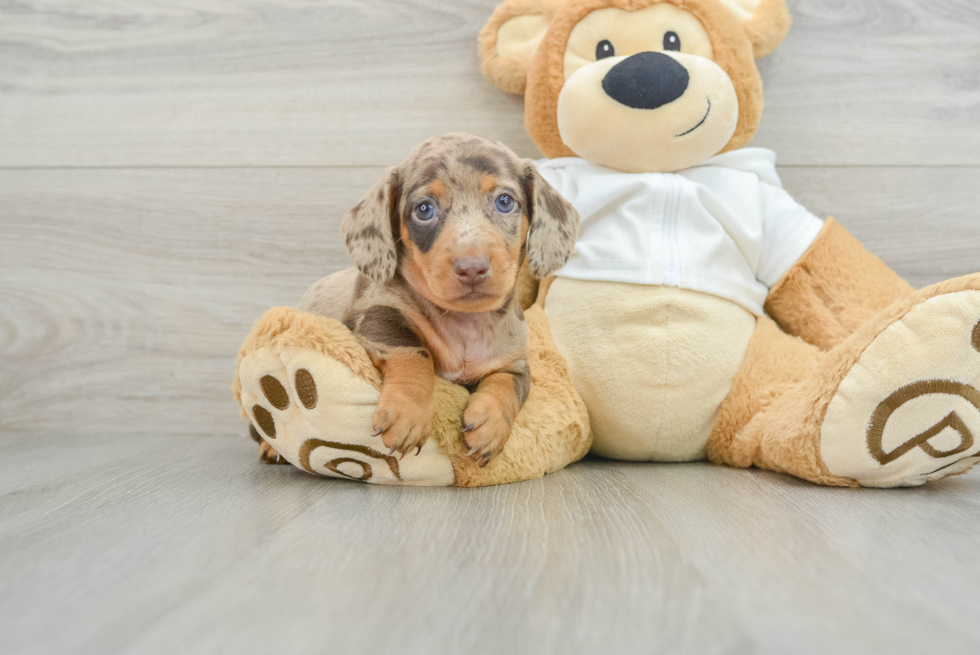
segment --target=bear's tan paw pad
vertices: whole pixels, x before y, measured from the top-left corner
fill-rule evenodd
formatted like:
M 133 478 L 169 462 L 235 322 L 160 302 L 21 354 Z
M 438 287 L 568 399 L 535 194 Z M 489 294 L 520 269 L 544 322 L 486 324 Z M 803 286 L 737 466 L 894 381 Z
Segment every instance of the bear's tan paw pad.
M 830 404 L 822 427 L 821 457 L 832 474 L 855 479 L 864 486 L 882 487 L 913 486 L 965 471 L 980 461 L 980 291 L 964 291 L 930 298 L 910 311 L 905 317 L 888 327 L 867 347 L 839 387 Z
M 443 486 L 454 483 L 453 465 L 435 442 L 426 443 L 418 455 L 409 455 L 401 461 L 388 455 L 381 438 L 372 434 L 372 415 L 379 398 L 378 390 L 338 361 L 307 349 L 277 349 L 259 349 L 244 357 L 239 368 L 239 377 L 242 384 L 241 399 L 254 431 L 263 439 L 265 450 L 260 452 L 263 461 L 275 460 L 277 456 L 308 472 L 329 477 L 357 480 L 377 484 Z

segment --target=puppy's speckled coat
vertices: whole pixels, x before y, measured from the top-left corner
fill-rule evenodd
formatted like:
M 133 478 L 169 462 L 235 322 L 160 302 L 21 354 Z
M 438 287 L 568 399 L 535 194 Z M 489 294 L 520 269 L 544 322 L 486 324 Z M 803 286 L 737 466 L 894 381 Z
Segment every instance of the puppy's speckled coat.
M 372 425 L 387 447 L 402 454 L 421 447 L 431 431 L 434 375 L 438 374 L 473 390 L 460 428 L 471 456 L 484 465 L 504 448 L 516 416 L 530 391 L 530 373 L 527 361 L 527 327 L 515 289 L 519 271 L 524 266 L 539 280 L 564 265 L 575 243 L 579 221 L 576 211 L 540 177 L 534 167 L 497 142 L 466 134 L 450 134 L 425 141 L 400 165 L 392 168 L 345 217 L 341 226 L 349 252 L 360 272 L 342 320 L 355 333 L 384 376 L 384 386 Z

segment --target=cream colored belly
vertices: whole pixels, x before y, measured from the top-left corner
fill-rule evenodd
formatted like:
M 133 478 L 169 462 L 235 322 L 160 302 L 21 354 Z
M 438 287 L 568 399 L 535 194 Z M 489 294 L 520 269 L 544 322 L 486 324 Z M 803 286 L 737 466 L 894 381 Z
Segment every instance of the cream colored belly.
M 722 403 L 742 363 L 757 320 L 744 308 L 722 298 L 676 288 L 587 281 L 557 278 L 547 294 L 546 310 L 555 342 L 568 361 L 572 381 L 587 406 L 594 435 L 593 452 L 608 458 L 639 461 L 687 461 L 701 459 Z

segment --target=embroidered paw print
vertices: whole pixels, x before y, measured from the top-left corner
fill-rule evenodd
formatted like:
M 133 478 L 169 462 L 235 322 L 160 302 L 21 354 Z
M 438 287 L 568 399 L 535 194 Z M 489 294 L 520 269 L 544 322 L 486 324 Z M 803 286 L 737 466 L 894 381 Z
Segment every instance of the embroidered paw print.
M 420 455 L 401 462 L 388 454 L 381 437 L 373 434 L 372 416 L 379 399 L 378 389 L 369 382 L 355 375 L 348 367 L 329 357 L 306 349 L 261 349 L 244 357 L 240 366 L 241 402 L 253 426 L 254 435 L 262 440 L 260 458 L 270 464 L 286 461 L 307 472 L 319 475 L 381 484 L 452 485 L 454 475 L 451 463 L 435 442 L 425 444 Z
M 318 391 L 312 375 L 307 369 L 298 369 L 293 376 L 294 388 L 298 399 L 306 409 L 311 410 L 316 407 L 318 400 Z M 282 383 L 275 377 L 271 375 L 265 375 L 260 380 L 260 386 L 266 401 L 279 411 L 285 411 L 290 407 L 291 401 L 290 397 Z M 252 406 L 252 413 L 254 421 L 268 439 L 274 440 L 277 436 L 275 421 L 271 412 L 258 403 Z
M 822 430 L 821 457 L 831 473 L 856 480 L 865 487 L 914 486 L 967 470 L 980 460 L 980 290 L 970 289 L 927 298 L 885 329 L 866 347 L 843 381 L 827 409 Z

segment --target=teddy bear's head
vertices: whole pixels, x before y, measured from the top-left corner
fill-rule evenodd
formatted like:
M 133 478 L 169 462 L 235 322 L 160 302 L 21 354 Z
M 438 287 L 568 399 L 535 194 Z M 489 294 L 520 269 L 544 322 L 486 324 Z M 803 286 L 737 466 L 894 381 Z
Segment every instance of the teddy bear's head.
M 775 50 L 787 32 L 791 22 L 784 0 L 506 0 L 488 21 L 479 38 L 484 74 L 501 90 L 526 96 L 526 127 L 537 146 L 547 157 L 576 156 L 626 172 L 668 172 L 693 166 L 717 154 L 744 146 L 755 134 L 763 111 L 762 84 L 754 60 Z

